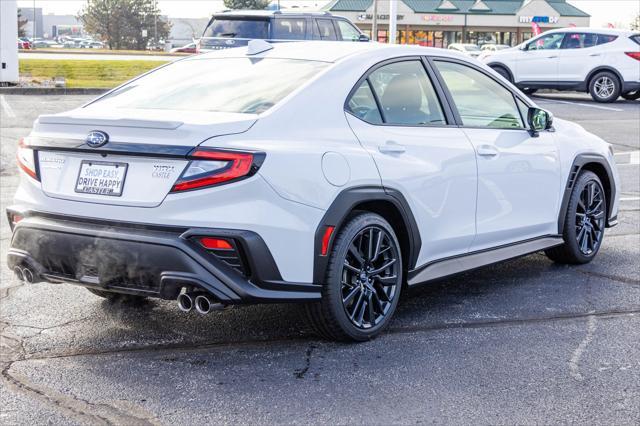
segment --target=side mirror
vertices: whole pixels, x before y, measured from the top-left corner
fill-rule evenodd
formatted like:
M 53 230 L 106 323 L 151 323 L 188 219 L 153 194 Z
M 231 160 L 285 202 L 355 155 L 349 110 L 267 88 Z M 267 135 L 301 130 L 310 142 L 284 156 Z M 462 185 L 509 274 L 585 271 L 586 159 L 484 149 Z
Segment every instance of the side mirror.
M 358 41 L 363 42 L 369 42 L 370 40 L 368 36 L 364 34 L 360 34 Z
M 542 109 L 534 107 L 530 107 L 528 110 L 527 119 L 529 127 L 529 131 L 532 137 L 537 137 L 540 131 L 547 130 L 552 128 L 553 118 L 552 114 Z

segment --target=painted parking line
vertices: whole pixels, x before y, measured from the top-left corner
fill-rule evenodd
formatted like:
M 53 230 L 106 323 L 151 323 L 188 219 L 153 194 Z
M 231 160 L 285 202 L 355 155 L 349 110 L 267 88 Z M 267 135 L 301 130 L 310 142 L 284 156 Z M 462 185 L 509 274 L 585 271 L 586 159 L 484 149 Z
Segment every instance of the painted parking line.
M 633 151 L 629 152 L 621 152 L 615 154 L 616 164 L 619 165 L 636 165 L 640 164 L 640 151 Z
M 3 110 L 7 116 L 11 118 L 15 118 L 16 116 L 12 108 L 6 100 L 4 96 L 5 95 L 0 95 L 0 106 L 1 104 Z
M 621 112 L 625 111 L 622 109 L 597 105 L 588 104 L 586 103 L 566 101 L 536 97 L 536 101 L 541 101 L 551 103 L 559 103 L 563 104 L 576 105 L 592 108 L 610 111 Z

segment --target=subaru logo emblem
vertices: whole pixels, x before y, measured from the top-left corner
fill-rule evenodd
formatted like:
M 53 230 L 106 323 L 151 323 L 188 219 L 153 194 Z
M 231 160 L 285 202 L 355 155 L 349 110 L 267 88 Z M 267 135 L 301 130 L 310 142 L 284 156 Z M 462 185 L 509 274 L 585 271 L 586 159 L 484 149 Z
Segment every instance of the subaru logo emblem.
M 109 141 L 109 137 L 107 133 L 100 131 L 91 131 L 86 138 L 85 143 L 91 147 L 96 148 L 100 147 L 104 145 Z
M 235 40 L 231 39 L 227 40 L 224 42 L 228 45 L 233 45 L 235 44 Z

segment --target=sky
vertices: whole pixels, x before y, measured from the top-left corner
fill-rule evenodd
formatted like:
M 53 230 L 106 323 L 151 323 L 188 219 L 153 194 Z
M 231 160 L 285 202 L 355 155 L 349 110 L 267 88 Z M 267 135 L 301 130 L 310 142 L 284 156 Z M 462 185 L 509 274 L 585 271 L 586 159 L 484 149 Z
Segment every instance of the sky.
M 611 22 L 620 28 L 628 28 L 629 23 L 640 13 L 640 0 L 569 0 L 570 3 L 592 15 L 591 22 L 592 27 L 602 27 Z M 158 4 L 163 14 L 172 17 L 193 18 L 206 17 L 213 12 L 223 9 L 222 0 L 158 0 Z M 51 13 L 60 14 L 77 14 L 85 2 L 84 0 L 35 0 L 36 7 L 42 7 L 45 14 Z M 328 0 L 281 0 L 281 6 L 295 4 L 309 7 L 311 9 L 321 8 Z M 33 7 L 33 0 L 18 0 L 18 7 Z M 378 0 L 382 3 L 388 0 Z

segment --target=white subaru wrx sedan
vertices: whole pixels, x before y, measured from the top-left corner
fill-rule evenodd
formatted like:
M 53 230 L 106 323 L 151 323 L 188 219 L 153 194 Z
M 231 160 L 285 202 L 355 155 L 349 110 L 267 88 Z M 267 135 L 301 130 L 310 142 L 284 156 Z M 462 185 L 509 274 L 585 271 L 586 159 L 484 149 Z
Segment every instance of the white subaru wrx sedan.
M 65 113 L 40 116 L 17 150 L 22 180 L 8 215 L 14 233 L 7 261 L 18 277 L 30 282 L 75 283 L 106 299 L 150 297 L 175 300 L 182 310 L 206 313 L 228 305 L 288 301 L 305 302 L 312 326 L 327 338 L 362 341 L 378 335 L 388 324 L 406 288 L 488 264 L 542 250 L 555 262 L 579 264 L 592 260 L 602 244 L 605 228 L 617 224 L 617 176 L 611 146 L 574 123 L 554 119 L 491 69 L 454 52 L 430 48 L 356 43 L 304 42 L 272 45 L 256 40 L 246 48 L 231 49 L 180 60 L 142 76 L 77 109 Z

